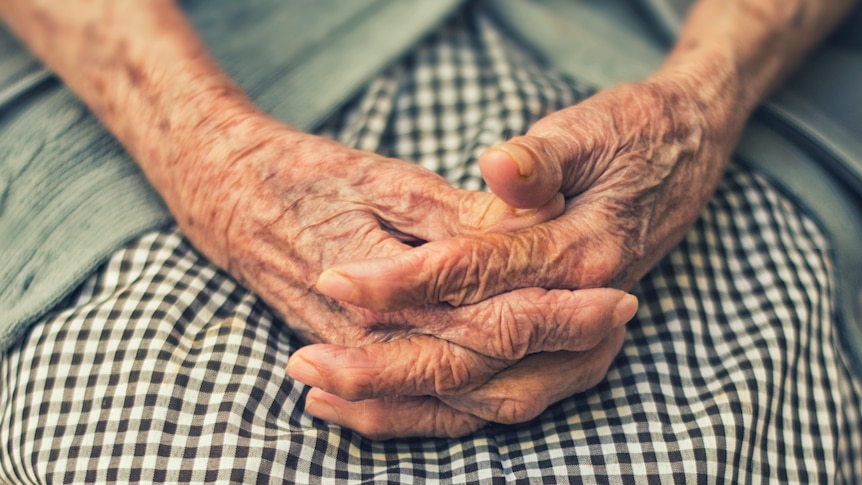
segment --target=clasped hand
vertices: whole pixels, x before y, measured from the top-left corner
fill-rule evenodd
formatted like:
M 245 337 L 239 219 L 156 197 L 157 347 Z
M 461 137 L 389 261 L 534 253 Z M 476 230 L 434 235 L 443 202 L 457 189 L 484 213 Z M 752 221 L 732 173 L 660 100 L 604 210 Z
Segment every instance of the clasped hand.
M 292 131 L 260 115 L 225 131 L 203 151 L 203 159 L 220 157 L 229 161 L 216 171 L 204 170 L 188 203 L 190 217 L 177 219 L 195 244 L 268 302 L 309 345 L 292 355 L 287 371 L 290 376 L 311 386 L 305 408 L 312 414 L 376 438 L 410 435 L 455 436 L 472 432 L 488 422 L 514 423 L 532 419 L 554 402 L 595 385 L 604 377 L 624 338 L 624 324 L 635 315 L 637 300 L 616 288 L 629 288 L 680 236 L 696 216 L 711 187 L 702 160 L 707 141 L 700 111 L 688 107 L 677 91 L 642 84 L 617 87 L 539 121 L 525 136 L 486 151 L 479 164 L 493 194 L 455 190 L 438 176 L 412 164 L 355 150 L 325 139 Z M 672 116 L 666 108 L 670 103 L 678 107 Z M 692 192 L 703 200 L 691 204 Z

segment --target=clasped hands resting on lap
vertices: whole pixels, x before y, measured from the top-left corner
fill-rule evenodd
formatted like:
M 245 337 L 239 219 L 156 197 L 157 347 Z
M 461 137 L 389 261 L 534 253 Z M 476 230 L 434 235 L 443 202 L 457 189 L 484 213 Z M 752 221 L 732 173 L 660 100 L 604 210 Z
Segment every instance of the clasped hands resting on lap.
M 304 340 L 317 343 L 300 349 L 289 361 L 287 375 L 311 386 L 305 406 L 311 414 L 375 438 L 402 436 L 458 436 L 474 431 L 489 422 L 513 423 L 531 420 L 556 401 L 592 387 L 602 379 L 623 343 L 624 325 L 636 313 L 637 299 L 625 293 L 682 235 L 698 214 L 720 176 L 733 137 L 724 136 L 724 120 L 704 110 L 682 78 L 655 79 L 644 83 L 618 86 L 538 121 L 526 134 L 486 151 L 478 162 L 493 194 L 454 189 L 440 177 L 416 165 L 349 148 L 331 140 L 293 130 L 227 93 L 219 106 L 163 158 L 162 169 L 147 173 L 165 198 L 185 235 L 208 257 L 266 300 Z
M 261 113 L 215 63 L 173 2 L 165 1 L 94 4 L 59 2 L 5 2 L 0 9 L 4 21 L 72 88 L 127 148 L 169 207 L 183 231 L 201 252 L 265 299 L 309 345 L 292 355 L 286 373 L 311 387 L 305 405 L 312 414 L 377 438 L 411 435 L 455 436 L 472 432 L 489 421 L 509 423 L 531 420 L 554 402 L 597 384 L 622 346 L 624 325 L 636 312 L 636 299 L 624 293 L 678 242 L 710 197 L 748 115 L 767 92 L 854 3 L 845 0 L 829 8 L 812 1 L 765 2 L 756 9 L 749 3 L 702 0 L 692 10 L 680 40 L 661 69 L 645 83 L 619 85 L 538 121 L 525 135 L 485 151 L 478 164 L 493 194 L 456 190 L 436 175 L 409 163 L 351 149 L 330 140 L 299 132 Z
M 306 347 L 290 359 L 288 374 L 316 388 L 309 393 L 306 406 L 311 413 L 375 437 L 407 435 L 458 435 L 471 432 L 488 421 L 515 422 L 530 419 L 556 400 L 595 384 L 601 379 L 622 342 L 623 326 L 636 311 L 636 300 L 618 289 L 572 289 L 532 284 L 515 284 L 506 269 L 476 258 L 470 268 L 441 269 L 438 283 L 453 286 L 456 280 L 475 291 L 474 277 L 484 280 L 494 273 L 513 282 L 501 291 L 488 285 L 488 294 L 467 295 L 459 302 L 442 293 L 417 299 L 414 291 L 399 292 L 396 280 L 371 278 L 392 293 L 377 298 L 355 297 L 346 302 L 325 295 L 327 279 L 317 280 L 326 269 L 364 262 L 410 259 L 435 243 L 454 243 L 452 252 L 470 258 L 473 242 L 487 236 L 517 235 L 552 219 L 565 210 L 563 195 L 552 196 L 537 209 L 514 210 L 492 194 L 454 189 L 440 177 L 416 165 L 348 148 L 330 140 L 293 131 L 264 116 L 252 113 L 233 117 L 231 125 L 222 125 L 217 137 L 202 144 L 180 163 L 195 168 L 176 185 L 184 187 L 174 210 L 181 228 L 200 250 L 266 300 L 303 339 L 323 344 Z M 541 259 L 530 247 L 511 252 L 513 258 Z
M 493 194 L 509 206 L 536 213 L 516 212 L 499 219 L 495 208 L 466 217 L 481 222 L 432 233 L 440 215 L 429 217 L 423 229 L 377 214 L 383 225 L 428 242 L 417 247 L 403 247 L 386 254 L 346 255 L 324 262 L 314 288 L 344 310 L 378 312 L 372 315 L 409 315 L 412 325 L 376 326 L 384 340 L 366 344 L 355 338 L 348 346 L 334 340 L 300 349 L 288 364 L 287 374 L 313 387 L 307 399 L 307 411 L 374 437 L 409 435 L 461 435 L 489 421 L 508 423 L 530 420 L 556 401 L 593 386 L 602 379 L 622 344 L 625 322 L 634 313 L 634 301 L 609 288 L 627 290 L 682 238 L 714 191 L 748 116 L 773 85 L 785 75 L 812 44 L 853 2 L 807 15 L 803 3 L 763 5 L 769 15 L 753 15 L 750 9 L 730 8 L 722 2 L 702 1 L 692 11 L 680 40 L 659 71 L 643 83 L 616 86 L 539 121 L 524 135 L 485 151 L 478 163 Z M 413 199 L 413 183 L 400 187 L 403 196 L 424 215 L 427 206 Z M 473 194 L 468 200 L 486 200 L 476 207 L 498 208 L 496 200 Z M 799 19 L 802 34 L 786 27 Z M 450 209 L 436 203 L 441 215 Z M 464 324 L 450 320 L 464 315 Z M 565 201 L 560 213 L 558 197 Z
M 612 288 L 628 289 L 681 238 L 707 200 L 730 152 L 726 139 L 707 127 L 708 117 L 676 82 L 659 81 L 619 86 L 539 121 L 527 134 L 485 152 L 478 163 L 494 195 L 455 191 L 415 167 L 387 160 L 376 160 L 360 198 L 376 201 L 351 214 L 350 219 L 372 215 L 366 228 L 337 223 L 356 238 L 340 232 L 330 244 L 342 248 L 335 257 L 324 256 L 321 274 L 309 296 L 340 315 L 362 316 L 333 334 L 331 318 L 326 329 L 316 332 L 327 343 L 301 348 L 288 362 L 288 375 L 311 386 L 306 408 L 312 414 L 379 438 L 406 435 L 458 435 L 470 432 L 488 422 L 515 423 L 532 419 L 555 402 L 599 383 L 623 343 L 624 325 L 636 312 L 636 299 Z M 347 178 L 364 173 L 363 162 L 355 163 Z M 416 248 L 392 241 L 423 240 Z M 327 196 L 326 201 L 351 199 L 345 196 Z
M 14 2 L 0 6 L 0 14 L 40 59 L 47 63 L 119 139 L 164 200 L 183 232 L 202 253 L 266 300 L 303 339 L 323 344 L 308 346 L 292 357 L 288 373 L 314 387 L 307 399 L 308 411 L 375 437 L 466 434 L 490 421 L 513 422 L 531 419 L 555 401 L 599 382 L 622 343 L 622 325 L 634 315 L 637 303 L 596 274 L 573 278 L 522 278 L 532 265 L 547 276 L 557 269 L 574 276 L 609 257 L 619 259 L 622 245 L 593 241 L 601 253 L 587 257 L 587 245 L 579 249 L 585 264 L 563 269 L 560 255 L 579 244 L 561 223 L 578 226 L 605 215 L 596 213 L 580 222 L 579 210 L 559 187 L 542 186 L 515 192 L 542 192 L 518 211 L 492 194 L 455 190 L 437 175 L 409 163 L 351 149 L 330 140 L 299 132 L 260 112 L 208 54 L 179 9 L 169 0 L 99 4 L 56 2 Z M 332 275 L 352 275 L 349 264 L 395 261 L 397 266 L 359 282 L 356 294 L 333 282 Z M 503 175 L 495 190 L 508 185 L 503 161 Z

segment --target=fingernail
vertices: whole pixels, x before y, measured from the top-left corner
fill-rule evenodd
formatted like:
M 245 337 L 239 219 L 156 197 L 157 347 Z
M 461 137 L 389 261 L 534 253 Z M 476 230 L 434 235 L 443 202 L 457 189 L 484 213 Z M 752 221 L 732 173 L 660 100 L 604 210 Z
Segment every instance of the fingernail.
M 495 147 L 495 148 L 504 152 L 517 164 L 519 176 L 523 178 L 527 178 L 531 176 L 533 172 L 533 164 L 529 162 L 531 155 L 530 153 L 521 148 L 516 145 L 509 143 Z
M 613 316 L 613 326 L 618 327 L 624 325 L 634 317 L 638 308 L 638 299 L 633 295 L 627 294 L 621 298 L 614 309 Z
M 318 368 L 303 358 L 299 357 L 295 357 L 290 359 L 286 367 L 286 372 L 290 377 L 307 385 L 314 387 L 324 388 L 324 380 L 322 375 Z
M 341 417 L 337 410 L 329 403 L 321 399 L 309 398 L 306 402 L 305 410 L 310 414 L 322 420 L 337 423 L 341 423 Z
M 350 301 L 355 291 L 356 287 L 352 280 L 344 275 L 331 270 L 327 270 L 321 274 L 317 281 L 316 286 L 317 290 L 326 295 L 337 300 Z

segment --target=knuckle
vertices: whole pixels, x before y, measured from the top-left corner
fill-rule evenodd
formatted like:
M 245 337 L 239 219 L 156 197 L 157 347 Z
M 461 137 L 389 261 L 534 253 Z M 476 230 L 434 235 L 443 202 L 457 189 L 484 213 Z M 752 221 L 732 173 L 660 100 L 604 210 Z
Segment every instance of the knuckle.
M 344 378 L 330 378 L 327 386 L 323 390 L 336 395 L 345 400 L 355 402 L 376 397 L 380 392 L 382 379 L 365 369 L 349 371 L 343 374 Z
M 488 317 L 487 321 L 494 322 L 494 337 L 492 343 L 493 349 L 496 353 L 498 358 L 510 361 L 521 360 L 528 352 L 532 343 L 532 329 L 521 325 L 517 316 L 523 314 L 523 308 L 520 302 L 507 299 L 497 300 L 493 307 L 494 315 Z
M 481 249 L 476 241 L 464 238 L 451 240 L 450 255 L 439 255 L 443 263 L 439 265 L 433 264 L 433 273 L 423 275 L 422 279 L 429 282 L 427 290 L 429 302 L 445 302 L 455 306 L 460 306 L 466 303 L 472 303 L 483 284 Z
M 582 217 L 580 229 L 581 233 L 578 237 L 572 238 L 560 250 L 551 252 L 553 264 L 560 269 L 556 287 L 572 289 L 601 287 L 611 285 L 622 269 L 626 266 L 628 261 L 625 254 L 629 250 L 620 242 L 618 237 L 609 237 L 603 227 L 607 220 L 613 220 L 608 216 L 599 216 L 593 213 L 591 217 Z
M 624 254 L 625 249 L 620 248 L 618 245 L 609 242 L 606 244 L 601 244 L 604 250 L 597 254 L 593 251 L 589 249 L 585 251 L 585 256 L 578 268 L 578 278 L 582 283 L 582 287 L 597 287 L 613 285 L 619 282 L 625 272 L 627 258 Z M 636 248 L 631 248 L 630 251 L 634 252 Z M 598 243 L 593 246 L 599 246 Z
M 417 436 L 426 436 L 456 438 L 473 432 L 485 425 L 486 421 L 475 416 L 457 411 L 435 398 L 427 397 L 420 408 L 414 408 L 410 410 L 400 407 L 403 402 L 396 399 L 387 399 L 383 408 L 375 407 L 372 413 L 366 413 L 365 418 L 351 426 L 355 431 L 369 438 L 377 440 L 386 440 L 398 437 Z
M 323 390 L 336 395 L 345 400 L 355 402 L 375 397 L 384 390 L 390 379 L 380 377 L 378 370 L 375 366 L 361 365 L 354 366 L 346 365 L 336 372 L 326 371 L 327 377 L 324 381 Z M 364 348 L 352 348 L 349 352 L 366 354 L 363 360 L 369 360 L 368 353 Z
M 522 231 L 516 234 L 511 244 L 511 249 L 508 253 L 505 263 L 506 273 L 497 277 L 509 279 L 508 285 L 514 287 L 527 287 L 531 286 L 544 287 L 558 287 L 564 283 L 559 277 L 559 271 L 561 260 L 566 257 L 567 252 L 560 251 L 557 242 L 557 235 L 550 225 L 541 224 L 531 228 L 527 231 Z
M 447 253 L 436 255 L 440 262 L 429 266 L 429 271 L 435 272 L 422 274 L 423 279 L 429 282 L 428 286 L 429 300 L 448 303 L 454 306 L 476 303 L 503 291 L 524 286 L 523 275 L 530 273 L 526 269 L 530 269 L 530 246 L 524 247 L 518 243 L 519 238 L 512 234 L 491 233 L 476 237 L 460 237 L 447 242 Z
M 354 419 L 345 424 L 351 429 L 366 437 L 376 440 L 386 440 L 394 438 L 404 433 L 404 430 L 400 429 L 397 422 L 391 418 L 397 415 L 397 403 L 391 402 L 385 402 L 381 400 L 373 400 L 365 402 L 358 403 L 358 412 L 354 415 Z
M 501 308 L 497 311 L 498 321 L 497 325 L 499 346 L 498 351 L 501 357 L 510 361 L 516 361 L 536 352 L 562 350 L 568 350 L 579 341 L 581 326 L 568 324 L 576 320 L 578 312 L 564 305 L 564 300 L 557 296 L 562 295 L 566 298 L 572 294 L 568 291 L 546 290 L 539 288 L 526 288 L 498 303 Z
M 604 322 L 603 313 L 592 305 L 576 297 L 573 304 L 563 309 L 556 310 L 560 314 L 557 319 L 559 325 L 553 328 L 546 341 L 551 345 L 544 350 L 552 351 L 560 350 L 575 351 L 583 351 L 595 348 L 607 334 L 608 327 Z
M 426 337 L 420 341 L 410 341 L 414 346 L 411 363 L 408 368 L 401 370 L 392 365 L 387 371 L 394 374 L 390 388 L 413 394 L 427 394 L 432 393 L 437 396 L 450 395 L 461 393 L 473 383 L 475 379 L 474 370 L 479 367 L 468 361 L 463 349 L 447 341 L 435 339 L 430 342 Z
M 331 390 L 327 391 L 337 395 L 343 399 L 355 402 L 370 398 L 376 396 L 377 392 L 375 388 L 374 379 L 368 380 L 354 377 L 354 378 L 338 384 Z
M 435 395 L 440 396 L 452 396 L 472 391 L 485 383 L 494 375 L 508 366 L 505 362 L 479 354 L 461 347 L 450 344 L 455 350 L 438 370 L 435 376 Z
M 434 386 L 435 394 L 441 396 L 452 395 L 457 394 L 469 389 L 474 378 L 472 370 L 468 364 L 460 359 L 450 359 L 445 366 L 437 369 L 434 374 Z

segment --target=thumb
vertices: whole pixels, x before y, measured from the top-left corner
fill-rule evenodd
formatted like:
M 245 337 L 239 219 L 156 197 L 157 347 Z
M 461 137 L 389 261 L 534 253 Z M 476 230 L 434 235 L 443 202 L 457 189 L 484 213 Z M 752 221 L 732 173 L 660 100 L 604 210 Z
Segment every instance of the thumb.
M 479 166 L 486 183 L 493 193 L 513 208 L 526 209 L 541 207 L 560 192 L 566 197 L 574 196 L 589 187 L 601 173 L 611 153 L 601 134 L 607 132 L 583 115 L 580 104 L 550 115 L 536 123 L 526 135 L 513 138 L 502 144 L 490 148 L 483 153 L 479 160 Z
M 495 195 L 512 207 L 523 209 L 541 207 L 561 191 L 563 179 L 563 170 L 565 163 L 561 155 L 547 139 L 527 135 L 514 138 L 502 144 L 490 148 L 483 153 L 479 160 L 479 167 L 488 186 Z

